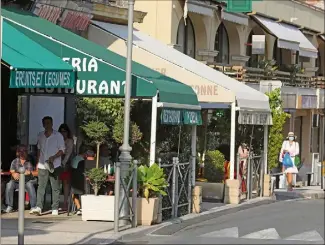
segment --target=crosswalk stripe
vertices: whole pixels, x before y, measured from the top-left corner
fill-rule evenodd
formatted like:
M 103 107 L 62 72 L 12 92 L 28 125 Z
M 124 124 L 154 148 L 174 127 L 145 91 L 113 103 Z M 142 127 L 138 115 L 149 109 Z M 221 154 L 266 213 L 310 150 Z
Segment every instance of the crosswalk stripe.
M 202 237 L 216 237 L 233 238 L 238 238 L 239 236 L 238 227 L 231 227 L 233 228 L 228 228 L 216 231 L 215 231 L 201 235 L 199 236 Z
M 241 237 L 241 238 L 254 239 L 281 239 L 281 238 L 277 232 L 276 229 L 272 228 L 268 229 L 266 229 L 251 233 Z
M 324 240 L 318 232 L 314 230 L 315 231 L 311 231 L 305 232 L 288 237 L 284 240 L 295 240 L 308 241 L 312 241 L 319 242 L 317 241 L 324 242 Z

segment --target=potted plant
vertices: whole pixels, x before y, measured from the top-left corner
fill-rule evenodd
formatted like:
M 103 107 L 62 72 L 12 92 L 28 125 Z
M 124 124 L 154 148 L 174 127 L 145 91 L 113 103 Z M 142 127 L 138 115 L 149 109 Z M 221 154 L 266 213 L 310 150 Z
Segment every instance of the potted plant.
M 107 174 L 103 168 L 99 168 L 99 151 L 100 145 L 104 142 L 109 130 L 105 123 L 98 121 L 91 121 L 85 125 L 81 127 L 89 139 L 95 143 L 97 148 L 96 167 L 91 169 L 85 173 L 88 180 L 94 191 L 94 195 L 81 195 L 82 207 L 82 220 L 95 220 L 114 221 L 114 196 L 102 195 L 98 195 L 99 189 L 105 182 L 107 178 Z
M 98 121 L 90 121 L 90 122 L 83 126 L 81 126 L 82 129 L 90 140 L 96 144 L 97 151 L 96 154 L 96 168 L 98 168 L 99 164 L 99 155 L 100 145 L 105 142 L 105 138 L 107 135 L 109 131 L 109 129 L 106 125 L 105 123 Z
M 92 220 L 114 221 L 114 196 L 102 195 L 97 195 L 100 188 L 105 182 L 107 178 L 107 174 L 103 168 L 93 168 L 88 171 L 85 174 L 88 180 L 94 191 L 94 194 L 83 195 L 81 196 L 82 208 L 82 220 L 87 221 Z
M 137 173 L 139 198 L 137 200 L 137 220 L 138 224 L 147 225 L 151 225 L 158 222 L 159 195 L 166 196 L 165 188 L 169 186 L 165 175 L 163 169 L 156 164 L 154 164 L 149 167 L 143 165 L 139 167 Z

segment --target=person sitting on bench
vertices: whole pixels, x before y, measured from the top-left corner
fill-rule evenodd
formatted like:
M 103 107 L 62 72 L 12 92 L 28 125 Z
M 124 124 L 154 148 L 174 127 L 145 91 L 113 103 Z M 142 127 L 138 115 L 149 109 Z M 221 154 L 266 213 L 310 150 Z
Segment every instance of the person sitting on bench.
M 12 161 L 10 169 L 11 175 L 11 180 L 7 183 L 6 188 L 6 201 L 7 207 L 5 212 L 9 213 L 13 211 L 14 195 L 15 190 L 19 188 L 19 179 L 20 177 L 19 170 L 20 166 L 25 168 L 25 187 L 30 199 L 31 210 L 36 207 L 36 194 L 34 185 L 35 181 L 32 173 L 33 171 L 33 167 L 30 161 L 28 161 L 28 153 L 26 145 L 19 145 L 17 148 L 17 158 Z

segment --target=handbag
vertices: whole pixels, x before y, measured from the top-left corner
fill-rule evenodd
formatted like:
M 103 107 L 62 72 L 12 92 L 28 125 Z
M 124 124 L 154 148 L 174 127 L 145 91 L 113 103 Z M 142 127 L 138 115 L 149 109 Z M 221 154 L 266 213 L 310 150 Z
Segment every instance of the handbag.
M 283 160 L 283 165 L 285 168 L 289 168 L 294 166 L 294 164 L 291 158 L 289 153 L 285 153 Z
M 300 168 L 301 164 L 301 161 L 299 156 L 295 156 L 294 163 L 297 168 Z

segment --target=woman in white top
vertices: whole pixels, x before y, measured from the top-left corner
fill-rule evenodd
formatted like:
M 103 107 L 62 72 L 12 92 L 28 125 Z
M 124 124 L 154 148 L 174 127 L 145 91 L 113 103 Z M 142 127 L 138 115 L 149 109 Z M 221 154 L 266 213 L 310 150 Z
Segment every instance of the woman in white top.
M 73 159 L 74 155 L 74 142 L 72 138 L 71 132 L 67 124 L 61 124 L 58 131 L 61 133 L 64 139 L 65 143 L 65 151 L 63 156 L 62 157 L 62 162 L 61 164 L 64 170 L 60 176 L 60 178 L 63 182 L 64 200 L 63 209 L 67 209 L 68 205 L 67 206 L 70 189 L 71 169 L 71 160 Z
M 292 161 L 293 165 L 292 167 L 284 168 L 286 167 L 282 165 L 282 171 L 286 174 L 288 186 L 288 190 L 292 190 L 292 179 L 293 174 L 297 174 L 298 173 L 298 169 L 295 165 L 295 157 L 299 155 L 299 144 L 300 143 L 296 142 L 296 137 L 293 132 L 289 132 L 288 135 L 287 139 L 283 142 L 280 154 L 279 160 L 282 164 L 285 153 L 289 153 Z

